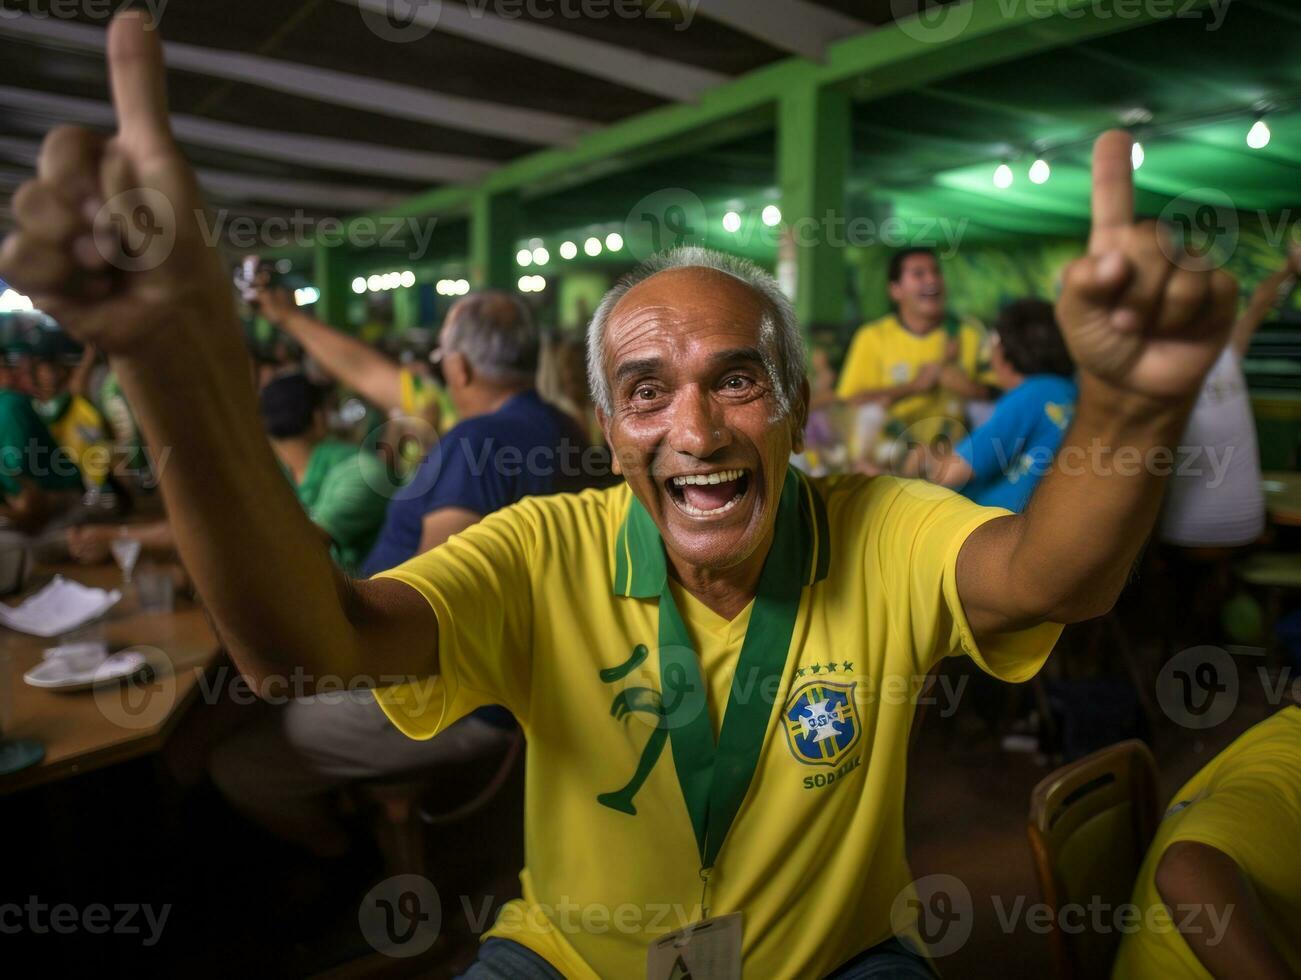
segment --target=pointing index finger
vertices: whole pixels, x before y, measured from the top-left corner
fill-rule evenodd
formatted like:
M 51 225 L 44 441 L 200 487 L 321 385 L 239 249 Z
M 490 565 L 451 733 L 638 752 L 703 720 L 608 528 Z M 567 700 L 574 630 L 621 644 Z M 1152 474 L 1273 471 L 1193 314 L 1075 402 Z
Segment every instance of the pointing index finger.
M 111 89 L 118 122 L 120 143 L 131 152 L 147 156 L 172 153 L 173 145 L 167 110 L 164 63 L 161 42 L 155 25 L 142 11 L 131 11 L 115 17 L 109 27 L 107 53 Z
M 1133 139 L 1124 130 L 1110 130 L 1100 136 L 1094 144 L 1092 179 L 1092 228 L 1089 246 L 1090 254 L 1098 254 L 1111 248 L 1117 232 L 1134 224 L 1134 199 L 1132 155 Z

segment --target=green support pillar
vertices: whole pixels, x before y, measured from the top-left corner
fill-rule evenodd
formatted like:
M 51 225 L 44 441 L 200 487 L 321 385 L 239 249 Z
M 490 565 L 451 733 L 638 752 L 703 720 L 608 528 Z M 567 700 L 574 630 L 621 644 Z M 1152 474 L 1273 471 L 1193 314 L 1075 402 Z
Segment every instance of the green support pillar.
M 348 307 L 352 297 L 351 280 L 344 252 L 341 246 L 317 243 L 315 247 L 314 268 L 315 285 L 321 291 L 316 306 L 316 315 L 318 319 L 339 329 L 350 331 L 354 328 L 348 321 Z
M 847 93 L 807 82 L 783 94 L 778 107 L 777 151 L 784 233 L 789 236 L 783 249 L 794 269 L 785 270 L 795 282 L 794 305 L 804 326 L 820 321 L 838 323 L 845 315 L 847 269 L 844 251 L 845 187 L 851 145 L 850 104 Z
M 515 274 L 515 245 L 519 232 L 519 202 L 517 193 L 512 191 L 500 192 L 480 191 L 475 194 L 471 208 L 469 243 L 471 284 L 474 289 L 490 288 L 513 289 L 518 278 Z
M 394 325 L 396 332 L 401 333 L 419 325 L 419 282 L 415 287 L 402 288 L 394 292 L 393 297 Z

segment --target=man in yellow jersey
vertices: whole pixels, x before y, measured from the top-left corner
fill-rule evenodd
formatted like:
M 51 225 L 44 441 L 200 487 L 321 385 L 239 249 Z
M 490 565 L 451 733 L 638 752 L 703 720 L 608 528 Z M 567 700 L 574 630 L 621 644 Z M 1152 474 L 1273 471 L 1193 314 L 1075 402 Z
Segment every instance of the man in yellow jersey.
M 1212 977 L 1249 980 L 1284 980 L 1301 976 L 1301 748 L 1301 707 L 1291 704 L 1247 731 L 1204 767 L 1173 796 L 1138 877 L 1132 900 L 1140 914 L 1137 929 L 1123 937 L 1113 975 L 1118 980 L 1208 980 Z
M 980 507 L 940 487 L 886 477 L 805 480 L 788 467 L 807 414 L 802 340 L 790 306 L 772 279 L 747 263 L 693 248 L 664 256 L 606 296 L 590 326 L 590 376 L 602 426 L 627 484 L 607 490 L 524 499 L 394 570 L 361 582 L 335 570 L 267 450 L 243 377 L 247 363 L 225 273 L 192 216 L 202 202 L 168 126 L 160 41 L 138 12 L 116 17 L 107 44 L 119 133 L 109 146 L 84 129 L 59 129 L 46 140 L 36 177 L 15 195 L 15 232 L 0 251 L 0 275 L 112 357 L 152 446 L 173 447 L 161 484 L 183 556 L 232 655 L 257 689 L 286 675 L 364 679 L 379 686 L 383 708 L 408 735 L 428 738 L 480 703 L 502 703 L 515 714 L 529 738 L 523 898 L 502 909 L 470 977 L 801 977 L 928 976 L 926 964 L 893 935 L 910 931 L 890 910 L 910 882 L 902 833 L 910 689 L 940 657 L 963 652 L 1007 680 L 1032 676 L 1065 623 L 1094 617 L 1111 606 L 1158 511 L 1160 468 L 1119 464 L 1120 455 L 1168 453 L 1230 325 L 1237 291 L 1225 275 L 1170 262 L 1154 225 L 1134 225 L 1129 136 L 1113 131 L 1097 145 L 1091 251 L 1068 270 L 1057 314 L 1081 371 L 1079 408 L 1060 454 L 1023 515 Z M 110 274 L 77 244 L 86 233 L 85 187 L 115 207 L 148 206 L 149 195 L 131 195 L 131 176 L 170 200 L 175 244 L 156 268 Z
M 889 293 L 895 311 L 861 327 L 851 341 L 835 391 L 840 399 L 861 402 L 875 401 L 884 405 L 891 427 L 914 442 L 929 443 L 939 435 L 958 436 L 965 419 L 964 401 L 989 397 L 982 359 L 986 333 L 977 321 L 952 315 L 948 310 L 944 278 L 933 249 L 916 246 L 895 252 L 888 265 Z

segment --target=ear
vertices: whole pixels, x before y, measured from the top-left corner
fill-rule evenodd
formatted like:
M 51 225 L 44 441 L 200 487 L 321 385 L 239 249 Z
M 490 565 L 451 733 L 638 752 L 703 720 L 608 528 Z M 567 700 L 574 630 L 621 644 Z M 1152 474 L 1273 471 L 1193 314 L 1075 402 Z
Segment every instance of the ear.
M 793 409 L 791 422 L 792 428 L 792 450 L 796 453 L 803 452 L 804 446 L 805 432 L 808 420 L 810 399 L 811 399 L 809 380 L 805 379 L 801 383 L 799 402 Z
M 607 446 L 611 447 L 611 470 L 616 475 L 623 475 L 623 471 L 620 463 L 618 454 L 614 451 L 611 437 L 610 418 L 600 406 L 595 408 L 595 413 Z
M 899 302 L 902 295 L 902 291 L 900 283 L 896 282 L 892 282 L 888 284 L 888 294 L 891 300 L 892 301 L 897 304 Z
M 450 387 L 462 388 L 467 386 L 470 382 L 472 377 L 472 368 L 467 358 L 458 351 L 450 351 L 443 355 L 442 364 L 444 377 Z

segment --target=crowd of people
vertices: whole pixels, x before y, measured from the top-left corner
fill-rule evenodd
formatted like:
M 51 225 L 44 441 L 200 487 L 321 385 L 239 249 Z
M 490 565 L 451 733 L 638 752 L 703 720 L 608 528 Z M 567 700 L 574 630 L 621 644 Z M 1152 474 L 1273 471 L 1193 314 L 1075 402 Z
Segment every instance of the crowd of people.
M 1153 225 L 1134 222 L 1129 137 L 1109 132 L 1096 146 L 1092 233 L 1086 255 L 1064 271 L 1059 299 L 1013 298 L 988 329 L 950 306 L 939 259 L 924 247 L 900 250 L 888 267 L 892 311 L 856 330 L 843 357 L 816 349 L 806 370 L 803 332 L 775 279 L 751 264 L 699 248 L 658 255 L 609 290 L 582 338 L 545 345 L 530 310 L 515 295 L 486 289 L 452 304 L 425 363 L 401 365 L 263 283 L 257 310 L 294 341 L 294 353 L 259 362 L 244 347 L 226 272 L 216 254 L 184 233 L 160 268 L 104 280 L 71 248 L 86 210 L 70 189 L 100 182 L 98 137 L 69 130 L 46 145 L 38 179 L 15 202 L 17 230 L 0 257 L 0 275 L 30 293 L 86 347 L 77 366 L 10 351 L 0 381 L 5 518 L 25 532 L 57 530 L 74 559 L 101 562 L 115 534 L 184 562 L 232 659 L 254 683 L 290 672 L 371 679 L 340 698 L 304 697 L 216 735 L 206 763 L 213 782 L 236 810 L 323 861 L 345 857 L 352 842 L 332 803 L 340 785 L 497 750 L 522 731 L 528 740 L 523 896 L 501 912 L 467 977 L 638 976 L 692 943 L 759 976 L 932 977 L 916 927 L 891 912 L 909 882 L 901 814 L 913 704 L 855 695 L 886 679 L 925 677 L 944 656 L 965 655 L 1002 682 L 1027 681 L 1046 661 L 1064 627 L 1111 610 L 1152 530 L 1177 546 L 1244 547 L 1261 533 L 1260 481 L 1241 362 L 1252 334 L 1301 271 L 1296 251 L 1238 314 L 1235 285 L 1220 271 L 1172 264 Z M 1151 976 L 1152 962 L 1231 975 L 1281 978 L 1301 969 L 1296 855 L 1232 847 L 1225 821 L 1277 821 L 1283 841 L 1301 827 L 1298 708 L 1265 723 L 1181 791 L 1137 886 L 1146 901 L 1246 902 L 1215 951 L 1154 931 L 1127 942 L 1120 975 Z M 158 39 L 123 16 L 109 44 L 121 134 L 114 150 L 167 186 L 177 215 L 194 214 L 193 183 L 167 127 Z M 1234 461 L 1222 486 L 1175 478 L 1160 518 L 1166 474 L 1059 465 L 1097 442 L 1150 454 L 1188 444 L 1230 448 Z M 650 923 L 613 931 L 564 928 L 546 910 L 571 897 L 582 905 L 697 908 L 666 947 Z M 363 397 L 386 421 L 359 446 L 331 435 L 329 388 Z M 143 490 L 114 472 L 112 446 L 139 451 L 137 423 L 155 458 Z M 120 514 L 155 481 L 162 485 L 165 515 L 124 529 Z M 816 894 L 829 914 L 792 915 L 796 894 Z M 782 697 L 780 731 L 766 735 L 775 700 L 742 693 L 770 688 Z M 38 461 L 35 449 L 72 461 L 66 473 Z

